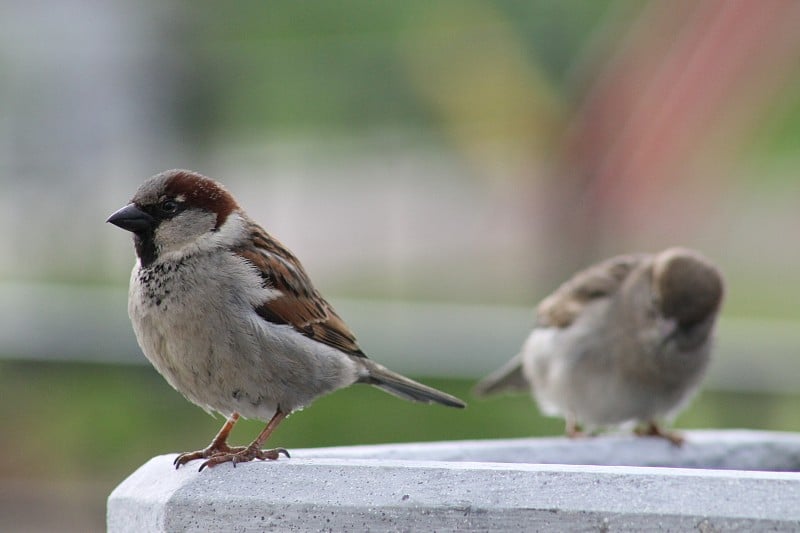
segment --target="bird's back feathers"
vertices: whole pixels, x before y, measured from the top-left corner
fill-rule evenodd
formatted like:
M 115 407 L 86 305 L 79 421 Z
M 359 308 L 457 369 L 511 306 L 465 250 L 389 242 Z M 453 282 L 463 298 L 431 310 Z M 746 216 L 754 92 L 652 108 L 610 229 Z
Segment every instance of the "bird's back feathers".
M 628 254 L 614 257 L 599 263 L 577 273 L 541 302 L 537 308 L 537 324 L 543 326 L 557 327 L 561 328 L 568 327 L 584 309 L 588 304 L 600 298 L 612 297 L 620 288 L 630 273 L 647 259 L 647 254 Z
M 256 224 L 251 222 L 249 226 L 249 234 L 256 246 L 236 248 L 234 252 L 254 266 L 266 286 L 278 292 L 278 296 L 256 306 L 255 310 L 261 318 L 275 324 L 285 324 L 309 338 L 337 349 L 352 356 L 364 357 L 364 353 L 358 345 L 355 336 L 329 303 L 317 291 L 298 259 L 284 246 Z

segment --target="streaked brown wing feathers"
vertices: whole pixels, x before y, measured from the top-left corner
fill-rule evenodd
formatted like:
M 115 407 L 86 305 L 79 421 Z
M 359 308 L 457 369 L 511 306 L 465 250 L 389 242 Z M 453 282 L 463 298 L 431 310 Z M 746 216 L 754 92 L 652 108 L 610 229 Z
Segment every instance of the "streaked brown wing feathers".
M 599 298 L 608 297 L 617 291 L 632 270 L 641 263 L 646 256 L 642 254 L 632 254 L 614 257 L 579 272 L 563 284 L 554 292 L 540 303 L 537 309 L 537 322 L 540 326 L 565 328 L 569 326 L 581 312 L 587 304 Z
M 295 256 L 279 242 L 271 238 L 260 228 L 254 225 L 253 237 L 256 248 L 244 247 L 233 250 L 236 254 L 253 264 L 263 278 L 265 285 L 280 292 L 281 296 L 264 303 L 255 309 L 259 316 L 272 323 L 288 325 L 307 337 L 352 355 L 364 356 L 356 341 L 355 337 L 344 322 L 336 313 L 330 305 L 316 290 L 302 266 Z

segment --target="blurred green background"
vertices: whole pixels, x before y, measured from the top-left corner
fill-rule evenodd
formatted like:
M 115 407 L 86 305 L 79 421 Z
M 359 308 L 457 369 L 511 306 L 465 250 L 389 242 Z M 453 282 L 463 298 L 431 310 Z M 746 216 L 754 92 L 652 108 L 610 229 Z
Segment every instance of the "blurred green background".
M 470 398 L 473 381 L 514 355 L 527 334 L 534 304 L 575 271 L 598 259 L 630 251 L 654 251 L 676 244 L 698 248 L 720 265 L 729 284 L 715 357 L 704 391 L 675 422 L 681 428 L 742 427 L 799 432 L 800 248 L 794 244 L 800 222 L 800 3 L 773 0 L 759 2 L 599 0 L 327 1 L 146 2 L 66 0 L 58 3 L 0 3 L 0 421 L 0 530 L 103 530 L 105 497 L 115 485 L 152 455 L 204 447 L 222 423 L 185 401 L 148 365 L 135 344 L 125 310 L 125 293 L 133 256 L 130 237 L 103 222 L 147 176 L 168 168 L 191 168 L 223 181 L 253 217 L 297 253 L 322 291 L 345 317 L 371 358 L 469 400 L 467 411 L 408 404 L 365 386 L 339 391 L 290 418 L 274 435 L 274 444 L 291 448 L 385 442 L 559 435 L 563 423 L 539 416 L 528 397 Z M 246 443 L 260 430 L 261 421 L 237 425 L 233 440 Z

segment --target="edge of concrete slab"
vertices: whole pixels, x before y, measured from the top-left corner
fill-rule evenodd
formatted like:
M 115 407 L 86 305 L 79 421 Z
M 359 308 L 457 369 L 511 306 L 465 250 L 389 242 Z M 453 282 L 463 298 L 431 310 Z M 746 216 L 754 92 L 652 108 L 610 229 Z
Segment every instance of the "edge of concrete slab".
M 740 529 L 796 530 L 800 525 L 800 473 L 792 472 L 673 468 L 634 465 L 614 466 L 504 462 L 508 457 L 519 459 L 525 452 L 549 459 L 575 459 L 602 450 L 617 450 L 617 462 L 638 457 L 637 463 L 657 457 L 680 457 L 697 462 L 699 452 L 744 457 L 752 467 L 758 449 L 771 456 L 779 452 L 800 457 L 800 435 L 768 432 L 708 432 L 690 432 L 691 447 L 672 449 L 661 440 L 612 437 L 574 441 L 563 439 L 523 439 L 424 443 L 296 450 L 291 460 L 241 464 L 235 468 L 228 464 L 198 473 L 192 464 L 175 471 L 172 466 L 173 454 L 156 457 L 147 462 L 114 490 L 108 501 L 108 531 L 192 531 L 230 529 L 332 530 L 535 529 L 698 529 L 706 531 Z M 474 462 L 473 457 L 490 457 L 492 461 Z

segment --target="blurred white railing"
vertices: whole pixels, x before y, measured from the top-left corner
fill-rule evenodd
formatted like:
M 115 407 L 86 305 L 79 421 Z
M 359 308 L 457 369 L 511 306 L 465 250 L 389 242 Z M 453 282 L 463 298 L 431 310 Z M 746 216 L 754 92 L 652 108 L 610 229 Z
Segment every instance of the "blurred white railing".
M 396 302 L 331 298 L 334 304 L 356 333 L 364 350 L 373 358 L 398 371 L 414 375 L 473 378 L 483 375 L 505 361 L 518 350 L 530 327 L 533 310 L 525 307 Z M 133 363 L 147 363 L 138 348 L 127 317 L 125 289 L 84 286 L 0 284 L 0 358 Z M 723 318 L 718 331 L 718 345 L 707 383 L 710 388 L 723 389 L 797 392 L 796 370 L 800 335 L 800 324 L 794 322 Z

